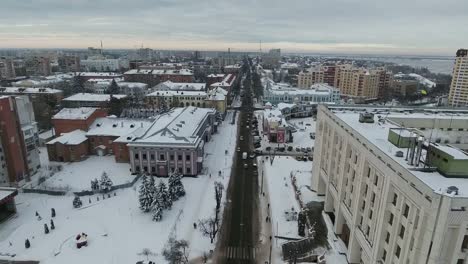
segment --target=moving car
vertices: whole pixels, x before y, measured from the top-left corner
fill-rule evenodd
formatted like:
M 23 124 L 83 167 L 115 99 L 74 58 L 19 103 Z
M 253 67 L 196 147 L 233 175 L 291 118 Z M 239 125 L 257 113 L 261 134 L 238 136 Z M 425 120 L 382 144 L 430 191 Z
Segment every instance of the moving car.
M 247 152 L 243 152 L 242 157 L 243 160 L 247 159 Z

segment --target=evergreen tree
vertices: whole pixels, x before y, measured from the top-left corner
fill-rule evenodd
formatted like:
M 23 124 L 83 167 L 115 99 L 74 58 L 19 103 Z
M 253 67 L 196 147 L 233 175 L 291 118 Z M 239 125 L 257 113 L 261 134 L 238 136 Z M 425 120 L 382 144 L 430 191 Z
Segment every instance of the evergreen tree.
M 157 205 L 159 206 L 156 206 L 152 209 L 153 217 L 152 216 L 153 221 L 160 221 L 162 218 L 163 211 L 161 206 Z
M 51 208 L 51 216 L 53 219 L 56 215 L 56 212 L 54 208 Z
M 101 176 L 100 183 L 100 189 L 105 191 L 106 192 L 110 191 L 113 184 L 113 182 L 111 180 L 108 176 L 106 172 L 103 172 Z
M 44 224 L 44 230 L 45 234 L 49 234 L 49 229 L 47 225 L 48 224 Z
M 139 193 L 139 199 L 140 209 L 144 212 L 150 212 L 153 201 L 153 193 L 151 193 L 151 189 L 146 175 L 143 175 L 142 182 L 140 186 Z
M 25 247 L 26 249 L 30 248 L 31 244 L 30 246 L 30 242 L 29 239 L 26 239 L 25 243 Z
M 99 190 L 99 181 L 96 179 L 95 179 L 91 181 L 91 190 L 95 191 L 98 190 Z
M 79 196 L 75 196 L 74 200 L 73 201 L 73 207 L 76 208 L 80 208 L 82 206 L 82 202 Z
M 169 194 L 171 198 L 172 202 L 177 200 L 181 197 L 185 195 L 185 190 L 183 184 L 181 180 L 182 176 L 179 172 L 175 172 L 170 175 L 168 183 L 169 185 Z
M 163 181 L 160 181 L 157 188 L 157 195 L 156 199 L 158 199 L 160 204 L 162 205 L 163 209 L 170 209 L 172 206 L 172 200 L 168 192 L 166 185 Z
M 53 221 L 51 218 L 50 225 L 52 230 L 56 229 L 55 228 L 55 226 Z
M 151 202 L 150 204 L 156 199 L 158 190 L 157 189 L 157 188 L 154 177 L 152 176 L 146 176 L 149 178 L 148 183 L 148 189 L 150 193 L 151 197 Z
M 111 97 L 109 103 L 109 115 L 114 115 L 118 117 L 120 116 L 124 108 L 124 99 L 120 100 L 111 95 Z
M 109 94 L 119 94 L 120 87 L 118 85 L 115 80 L 114 78 L 111 83 L 106 92 Z
M 83 79 L 79 76 L 75 76 L 73 77 L 72 86 L 72 91 L 75 93 L 84 93 L 85 91 L 84 83 Z

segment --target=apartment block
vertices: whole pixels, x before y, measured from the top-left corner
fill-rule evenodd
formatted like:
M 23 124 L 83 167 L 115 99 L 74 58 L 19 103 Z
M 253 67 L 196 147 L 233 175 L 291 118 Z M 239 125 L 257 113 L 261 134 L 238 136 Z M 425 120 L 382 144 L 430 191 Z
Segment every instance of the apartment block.
M 20 96 L 16 97 L 8 96 L 0 96 L 0 133 L 1 147 L 0 156 L 1 162 L 0 185 L 8 185 L 15 186 L 35 173 L 40 166 L 39 152 L 37 148 L 39 144 L 37 125 L 34 118 L 34 114 L 32 104 L 26 96 Z
M 463 107 L 468 105 L 468 49 L 459 49 L 456 53 L 456 57 L 453 70 L 452 76 L 452 80 L 449 95 L 449 105 L 453 107 Z
M 389 87 L 391 82 L 392 77 L 391 73 L 382 68 L 370 69 L 358 68 L 351 65 L 348 64 L 344 65 L 340 65 L 336 67 L 335 76 L 335 82 L 334 86 L 340 89 L 342 95 L 345 95 L 351 98 L 373 99 L 382 96 Z
M 14 79 L 16 76 L 13 60 L 8 58 L 0 58 L 0 79 Z
M 324 212 L 333 224 L 333 232 L 340 238 L 347 250 L 346 256 L 349 263 L 386 263 L 437 264 L 441 263 L 462 264 L 468 262 L 468 155 L 466 149 L 468 130 L 468 113 L 440 109 L 428 110 L 388 109 L 384 108 L 330 107 L 320 106 L 318 113 L 312 187 L 320 195 L 325 195 Z
M 318 67 L 313 67 L 300 72 L 298 75 L 298 86 L 299 88 L 308 89 L 314 84 L 320 83 L 324 83 L 324 71 L 321 67 L 317 66 Z

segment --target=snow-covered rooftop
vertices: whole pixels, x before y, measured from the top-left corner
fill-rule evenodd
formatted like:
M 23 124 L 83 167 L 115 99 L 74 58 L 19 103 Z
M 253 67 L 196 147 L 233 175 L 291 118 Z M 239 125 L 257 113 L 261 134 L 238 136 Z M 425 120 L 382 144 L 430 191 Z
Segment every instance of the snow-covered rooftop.
M 15 87 L 0 87 L 0 94 L 49 94 L 58 94 L 62 93 L 62 91 L 57 89 L 47 88 L 35 88 Z
M 468 154 L 456 148 L 449 146 L 450 145 L 431 144 L 431 146 L 453 157 L 453 159 L 458 160 L 468 160 Z
M 144 74 L 163 75 L 193 75 L 193 73 L 191 70 L 187 69 L 174 70 L 174 69 L 167 70 L 151 69 L 146 70 L 142 69 L 133 69 L 123 73 L 127 75 L 136 74 Z
M 92 124 L 86 134 L 88 136 L 112 136 L 117 137 L 126 136 L 141 128 L 146 130 L 152 123 L 152 119 L 130 119 L 124 118 L 106 117 L 101 118 L 97 118 Z
M 164 90 L 183 91 L 204 91 L 206 87 L 206 83 L 180 83 L 168 81 L 156 85 L 155 89 L 160 90 Z
M 408 165 L 404 157 L 396 157 L 396 151 L 401 151 L 406 152 L 407 148 L 399 148 L 392 144 L 388 139 L 389 130 L 400 128 L 400 126 L 387 120 L 386 122 L 364 123 L 359 123 L 359 112 L 346 110 L 344 111 L 333 110 L 336 116 L 346 124 L 364 137 L 384 153 L 408 171 L 434 191 L 443 190 L 451 186 L 457 186 L 460 191 L 458 196 L 464 197 L 468 197 L 468 179 L 458 178 L 451 178 L 443 176 L 438 171 L 430 172 L 426 172 L 421 170 L 413 165 Z M 426 116 L 422 113 L 411 114 L 407 113 L 403 116 L 407 118 L 417 118 L 421 116 Z M 434 115 L 431 117 L 442 118 L 451 118 L 445 114 L 440 115 Z M 459 156 L 460 153 L 455 153 L 451 150 L 450 152 Z M 387 118 L 388 119 L 392 118 L 390 114 Z M 465 119 L 468 119 L 468 118 L 465 114 Z
M 74 95 L 72 95 L 62 100 L 67 101 L 82 101 L 101 102 L 110 101 L 111 95 L 108 94 L 101 94 L 83 93 L 79 93 Z M 112 95 L 114 97 L 118 99 L 126 98 L 128 96 L 126 95 L 118 94 L 116 95 Z
M 147 95 L 148 97 L 155 96 L 199 96 L 206 97 L 207 95 L 207 93 L 206 92 L 198 91 L 174 91 L 170 90 L 172 91 L 156 91 Z
M 84 120 L 89 118 L 97 109 L 98 108 L 85 107 L 82 107 L 78 108 L 64 108 L 59 112 L 52 117 L 52 119 L 60 119 L 79 120 Z
M 87 140 L 86 133 L 85 131 L 77 129 L 77 130 L 72 131 L 67 133 L 64 133 L 60 136 L 46 143 L 48 144 L 52 144 L 59 143 L 69 145 L 77 145 Z
M 199 108 L 190 106 L 183 108 L 176 108 L 167 113 L 158 116 L 149 129 L 144 134 L 133 141 L 130 145 L 136 144 L 140 145 L 167 144 L 196 144 L 200 139 L 198 133 L 204 120 L 211 114 L 215 114 L 215 109 Z
M 122 77 L 122 74 L 110 72 L 76 72 L 75 75 L 77 75 L 85 77 L 112 77 L 116 78 L 118 77 Z
M 4 187 L 0 188 L 0 201 L 13 194 L 16 192 L 16 189 L 12 188 L 7 188 Z

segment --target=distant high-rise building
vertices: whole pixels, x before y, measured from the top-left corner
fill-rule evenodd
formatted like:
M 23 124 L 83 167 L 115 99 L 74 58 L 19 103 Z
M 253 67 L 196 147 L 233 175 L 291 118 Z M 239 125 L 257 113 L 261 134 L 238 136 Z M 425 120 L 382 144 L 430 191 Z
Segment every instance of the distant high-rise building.
M 391 73 L 382 68 L 372 69 L 357 68 L 349 64 L 344 65 L 340 65 L 336 67 L 335 76 L 335 81 L 334 86 L 340 89 L 341 94 L 350 97 L 367 99 L 378 98 L 382 90 L 383 91 L 389 87 L 391 80 Z
M 88 47 L 88 56 L 97 56 L 102 55 L 102 47 L 101 49 L 92 47 Z
M 298 75 L 298 87 L 300 88 L 309 89 L 313 84 L 320 83 L 324 83 L 324 72 L 322 68 L 323 67 L 317 66 L 305 70 L 300 72 Z
M 62 56 L 61 55 L 58 59 L 58 63 L 60 71 L 65 72 L 79 72 L 80 70 L 81 65 L 80 62 L 80 57 L 76 56 L 66 55 Z
M 452 80 L 449 95 L 449 105 L 455 107 L 468 106 L 468 49 L 459 49 L 456 54 L 455 64 L 453 69 Z
M 279 49 L 272 49 L 267 53 L 262 55 L 262 63 L 263 67 L 268 68 L 275 68 L 279 67 L 281 58 L 281 50 Z
M 37 75 L 46 76 L 51 75 L 51 69 L 50 60 L 48 57 L 40 56 L 35 56 L 28 58 L 25 63 L 26 65 L 26 73 L 29 75 Z
M 0 58 L 0 79 L 12 79 L 16 77 L 16 75 L 13 60 L 8 58 Z
M 38 130 L 34 115 L 32 104 L 27 96 L 0 96 L 0 118 L 3 122 L 0 122 L 0 153 L 2 157 L 0 171 L 0 185 L 16 185 L 36 172 L 40 165 L 38 146 Z

